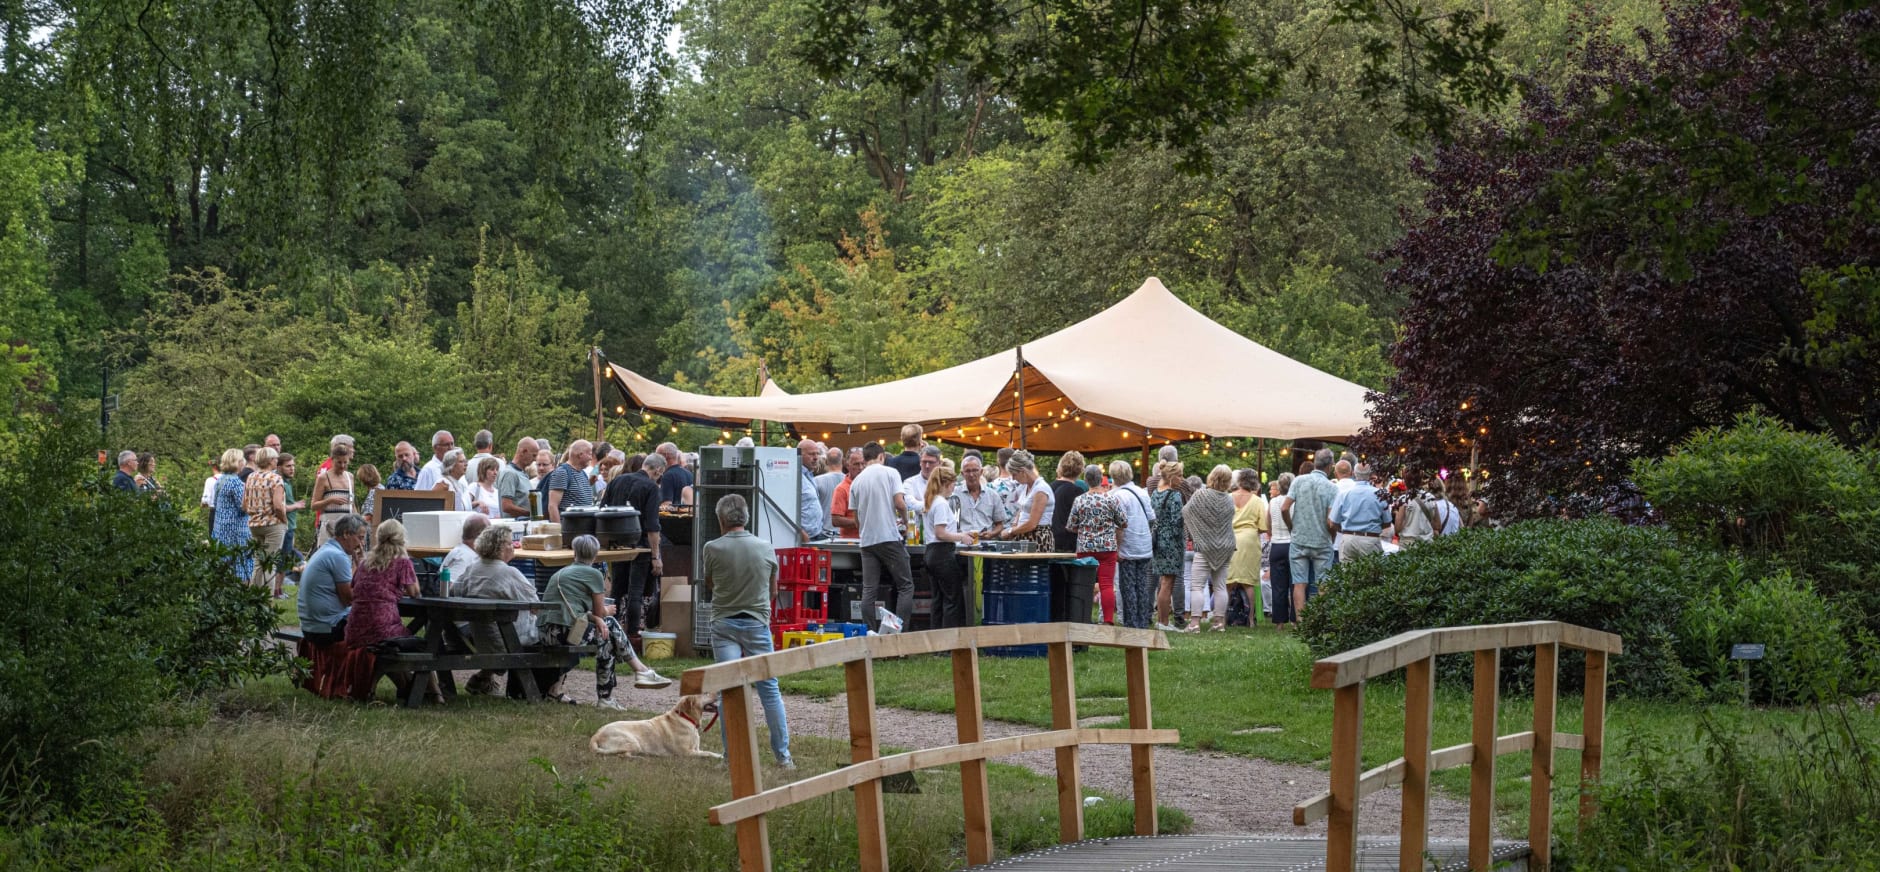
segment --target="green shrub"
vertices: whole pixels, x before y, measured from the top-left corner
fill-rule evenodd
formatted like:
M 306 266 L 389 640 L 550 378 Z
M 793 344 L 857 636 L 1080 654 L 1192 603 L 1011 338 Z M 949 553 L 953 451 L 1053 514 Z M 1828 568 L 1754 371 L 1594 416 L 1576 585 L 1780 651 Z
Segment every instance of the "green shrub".
M 1875 752 L 1877 737 L 1870 717 L 1838 708 L 1815 709 L 1802 731 L 1778 730 L 1773 736 L 1719 723 L 1712 714 L 1700 717 L 1695 741 L 1674 748 L 1635 742 L 1624 753 L 1631 764 L 1626 774 L 1598 786 L 1599 814 L 1555 853 L 1556 866 L 1563 870 L 1673 869 L 1788 870 L 1880 869 L 1880 759 Z
M 1379 555 L 1340 564 L 1306 612 L 1300 632 L 1316 657 L 1324 657 L 1414 629 L 1552 619 L 1615 633 L 1624 638 L 1625 655 L 1612 659 L 1610 677 L 1616 692 L 1635 696 L 1678 697 L 1692 694 L 1691 678 L 1678 660 L 1676 644 L 1682 613 L 1691 600 L 1709 590 L 1726 570 L 1724 557 L 1706 549 L 1686 549 L 1666 530 L 1626 526 L 1606 519 L 1572 521 L 1535 520 L 1499 529 L 1470 529 L 1389 555 Z M 1504 677 L 1519 684 L 1531 680 L 1531 650 L 1504 651 Z M 1444 680 L 1466 685 L 1470 667 L 1465 658 L 1441 658 L 1438 673 Z M 1562 657 L 1561 686 L 1574 690 L 1582 681 L 1576 658 Z
M 1731 574 L 1688 608 L 1678 646 L 1682 662 L 1690 669 L 1695 680 L 1718 700 L 1743 699 L 1742 681 L 1747 674 L 1751 690 L 1750 698 L 1763 703 L 1792 704 L 1816 699 L 1833 700 L 1870 685 L 1871 670 L 1861 663 L 1838 611 L 1813 590 L 1784 571 L 1745 582 L 1742 563 L 1733 561 Z M 1765 644 L 1765 659 L 1757 661 L 1730 661 L 1730 647 L 1737 643 Z
M 228 571 L 228 551 L 205 541 L 203 528 L 158 501 L 112 489 L 75 425 L 32 433 L 0 467 L 0 517 L 7 518 L 8 532 L 0 541 L 0 680 L 0 819 L 31 820 L 65 807 L 133 807 L 135 742 L 140 730 L 160 721 L 177 693 L 217 686 L 276 667 L 280 661 L 272 648 L 256 645 L 274 626 L 268 593 L 238 582 Z
M 1880 633 L 1880 497 L 1880 456 L 1847 449 L 1826 435 L 1797 432 L 1780 422 L 1754 414 L 1741 416 L 1730 429 L 1709 429 L 1695 433 L 1666 458 L 1635 462 L 1633 476 L 1649 501 L 1672 528 L 1693 542 L 1710 542 L 1755 560 L 1779 562 L 1810 582 L 1824 598 L 1857 611 L 1855 621 L 1871 632 Z

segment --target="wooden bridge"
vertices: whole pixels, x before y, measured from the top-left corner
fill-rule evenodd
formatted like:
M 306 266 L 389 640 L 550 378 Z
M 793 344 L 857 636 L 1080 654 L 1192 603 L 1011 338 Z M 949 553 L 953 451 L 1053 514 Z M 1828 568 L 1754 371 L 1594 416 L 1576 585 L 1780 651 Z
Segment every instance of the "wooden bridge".
M 1067 623 L 973 627 L 840 640 L 688 670 L 680 682 L 684 694 L 721 692 L 733 799 L 710 810 L 712 824 L 736 826 L 741 870 L 768 872 L 771 862 L 765 814 L 806 800 L 853 788 L 861 870 L 872 872 L 889 868 L 881 779 L 926 768 L 960 766 L 967 860 L 977 868 L 1055 870 L 1365 870 L 1549 868 L 1554 749 L 1582 750 L 1582 784 L 1597 782 L 1603 753 L 1607 657 L 1622 650 L 1614 635 L 1556 622 L 1528 622 L 1410 632 L 1315 663 L 1312 686 L 1335 691 L 1329 791 L 1295 806 L 1294 824 L 1329 821 L 1325 839 L 1270 835 L 1158 836 L 1152 745 L 1178 742 L 1178 731 L 1152 728 L 1147 653 L 1169 645 L 1161 632 Z M 751 683 L 836 665 L 845 668 L 852 765 L 766 790 L 760 782 Z M 875 724 L 874 659 L 950 652 L 959 744 L 880 757 Z M 1060 846 L 995 862 L 985 760 L 1040 749 L 1055 749 Z M 977 652 L 984 647 L 1044 644 L 1051 683 L 1052 730 L 989 741 L 985 739 Z M 1130 744 L 1135 838 L 1085 840 L 1078 749 L 1083 744 Z M 1077 728 L 1073 645 L 1124 649 L 1128 729 Z M 1360 772 L 1364 682 L 1402 669 L 1406 671 L 1405 757 Z M 1432 750 L 1435 657 L 1472 652 L 1475 670 L 1471 743 Z M 1526 752 L 1531 759 L 1530 844 L 1492 839 L 1496 758 Z M 1534 648 L 1536 669 L 1532 729 L 1499 736 L 1496 722 L 1501 648 Z M 1427 839 L 1429 776 L 1432 771 L 1466 765 L 1471 768 L 1469 839 L 1449 841 Z M 1561 646 L 1585 651 L 1584 736 L 1555 730 L 1558 655 Z M 1357 836 L 1357 801 L 1371 792 L 1403 786 L 1401 834 L 1394 838 Z M 1590 793 L 1581 793 L 1581 820 L 1595 813 Z

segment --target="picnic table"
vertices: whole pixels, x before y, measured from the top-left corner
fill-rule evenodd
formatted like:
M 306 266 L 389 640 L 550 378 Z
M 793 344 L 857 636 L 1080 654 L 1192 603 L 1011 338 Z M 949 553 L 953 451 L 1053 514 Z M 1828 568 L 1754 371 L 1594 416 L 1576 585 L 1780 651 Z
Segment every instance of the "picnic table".
M 409 597 L 398 600 L 402 617 L 424 617 L 423 650 L 378 655 L 379 671 L 412 671 L 414 678 L 403 704 L 412 708 L 421 706 L 429 686 L 428 676 L 435 675 L 440 689 L 447 699 L 456 697 L 453 670 L 510 670 L 512 679 L 520 682 L 525 698 L 532 702 L 542 700 L 542 690 L 536 682 L 532 669 L 570 669 L 595 650 L 593 646 L 539 646 L 537 650 L 525 651 L 513 624 L 522 611 L 540 611 L 550 604 L 534 600 L 499 600 L 457 597 Z M 495 624 L 506 651 L 470 653 L 463 649 L 457 623 Z

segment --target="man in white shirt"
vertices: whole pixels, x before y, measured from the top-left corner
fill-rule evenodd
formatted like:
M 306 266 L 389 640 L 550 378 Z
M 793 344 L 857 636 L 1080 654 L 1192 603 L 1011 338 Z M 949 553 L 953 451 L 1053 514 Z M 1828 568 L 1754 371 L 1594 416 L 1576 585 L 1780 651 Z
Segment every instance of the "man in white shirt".
M 899 472 L 883 463 L 885 452 L 879 443 L 871 442 L 863 447 L 864 468 L 851 483 L 849 497 L 859 525 L 863 581 L 862 602 L 865 619 L 871 631 L 880 625 L 874 608 L 877 601 L 883 602 L 906 623 L 912 614 L 913 580 L 910 561 L 900 526 L 907 505 L 901 489 L 902 482 Z M 890 575 L 894 586 L 894 600 L 881 600 L 880 581 L 884 567 Z
M 416 490 L 424 491 L 433 490 L 439 482 L 443 480 L 443 457 L 455 447 L 454 437 L 449 431 L 438 430 L 432 438 L 433 458 L 427 461 L 420 470 L 415 487 Z
M 825 472 L 814 476 L 813 481 L 822 510 L 824 530 L 833 534 L 834 526 L 832 514 L 833 496 L 838 485 L 847 477 L 844 468 L 845 452 L 839 448 L 828 448 L 824 454 Z
M 928 482 L 933 471 L 940 466 L 942 455 L 940 449 L 936 446 L 929 444 L 920 449 L 919 472 L 915 475 L 904 480 L 901 486 L 901 490 L 905 504 L 915 509 L 917 517 L 913 523 L 920 523 L 918 506 L 923 505 Z
M 466 571 L 478 562 L 479 558 L 474 549 L 475 540 L 489 525 L 489 518 L 479 513 L 465 518 L 461 533 L 461 541 L 441 560 L 440 583 L 448 576 L 449 587 L 443 587 L 442 596 L 455 596 Z
M 1126 520 L 1119 542 L 1118 565 L 1118 588 L 1121 614 L 1120 621 L 1124 626 L 1142 629 L 1150 628 L 1155 604 L 1156 580 L 1152 572 L 1153 542 L 1152 525 L 1156 518 L 1152 500 L 1144 489 L 1133 482 L 1134 470 L 1127 461 L 1118 460 L 1111 463 L 1108 470 L 1114 486 L 1112 493 Z
M 818 494 L 813 468 L 816 462 L 823 454 L 823 447 L 813 440 L 805 438 L 800 441 L 798 447 L 800 467 L 799 482 L 799 500 L 797 524 L 800 542 L 816 541 L 827 538 L 825 531 L 827 511 Z

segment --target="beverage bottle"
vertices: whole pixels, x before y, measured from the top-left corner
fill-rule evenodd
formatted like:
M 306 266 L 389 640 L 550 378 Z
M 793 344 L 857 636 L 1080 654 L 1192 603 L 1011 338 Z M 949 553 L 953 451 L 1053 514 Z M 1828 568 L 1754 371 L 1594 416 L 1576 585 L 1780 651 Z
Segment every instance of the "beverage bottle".
M 450 569 L 447 567 L 440 570 L 439 577 L 440 596 L 451 596 L 450 579 Z

